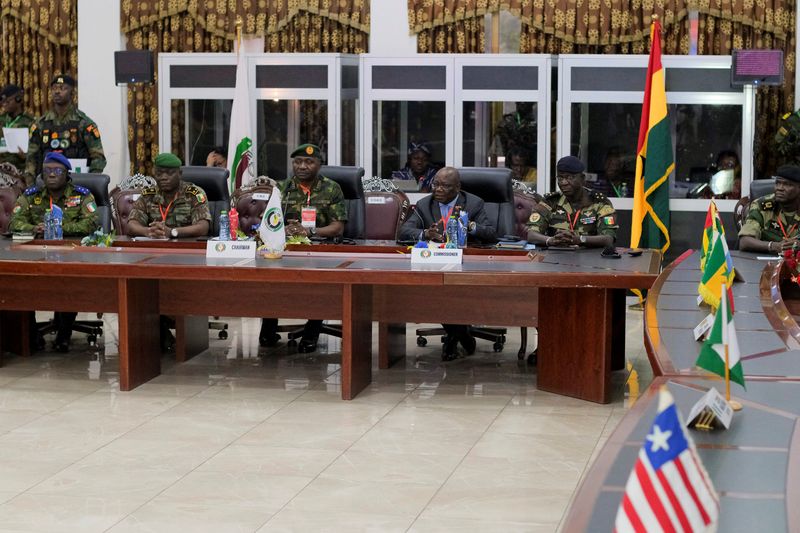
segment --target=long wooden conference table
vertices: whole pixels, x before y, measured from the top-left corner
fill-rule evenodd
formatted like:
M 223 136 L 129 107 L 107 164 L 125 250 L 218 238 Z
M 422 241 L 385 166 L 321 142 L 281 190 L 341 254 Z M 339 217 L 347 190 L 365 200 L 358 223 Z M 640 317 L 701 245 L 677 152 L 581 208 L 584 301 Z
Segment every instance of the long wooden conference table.
M 726 431 L 707 432 L 690 430 L 699 454 L 720 496 L 721 516 L 718 530 L 722 532 L 783 531 L 800 531 L 800 353 L 800 327 L 790 311 L 798 305 L 786 296 L 796 297 L 797 287 L 790 283 L 780 261 L 774 256 L 771 261 L 752 254 L 733 252 L 733 263 L 745 281 L 734 285 L 735 321 L 747 386 L 746 391 L 736 384 L 731 385 L 732 395 L 744 405 L 743 410 L 734 414 L 732 428 Z M 698 307 L 696 298 L 700 274 L 698 252 L 685 255 L 664 270 L 649 293 L 645 311 L 645 344 L 656 379 L 624 417 L 601 451 L 585 478 L 568 513 L 564 531 L 611 531 L 626 481 L 656 414 L 658 387 L 665 385 L 670 389 L 682 414 L 686 416 L 694 403 L 712 386 L 724 393 L 723 380 L 693 366 L 702 344 L 694 341 L 692 329 L 710 310 Z
M 468 250 L 462 265 L 412 267 L 405 249 L 374 241 L 351 247 L 318 245 L 288 251 L 281 259 L 217 260 L 205 258 L 205 242 L 120 242 L 109 248 L 80 248 L 71 243 L 14 243 L 0 240 L 0 311 L 40 310 L 109 312 L 119 314 L 119 356 L 120 390 L 128 391 L 160 374 L 159 315 L 190 316 L 225 316 L 327 319 L 342 321 L 342 398 L 351 400 L 372 381 L 372 322 L 380 322 L 380 367 L 405 354 L 405 329 L 388 326 L 412 322 L 436 322 L 539 327 L 537 388 L 600 403 L 609 402 L 612 359 L 620 368 L 624 359 L 625 289 L 651 287 L 660 269 L 660 254 L 647 251 L 639 257 L 603 258 L 598 250 L 536 252 L 532 254 L 491 250 Z

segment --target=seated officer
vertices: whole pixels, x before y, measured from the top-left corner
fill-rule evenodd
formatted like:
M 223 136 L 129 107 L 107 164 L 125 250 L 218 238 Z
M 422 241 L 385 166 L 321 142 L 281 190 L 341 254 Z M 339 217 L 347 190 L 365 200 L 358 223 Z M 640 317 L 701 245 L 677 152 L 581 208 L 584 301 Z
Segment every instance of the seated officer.
M 34 186 L 29 188 L 17 199 L 9 225 L 9 231 L 16 233 L 31 233 L 37 236 L 42 236 L 44 232 L 44 219 L 45 211 L 55 204 L 63 210 L 62 228 L 64 237 L 82 237 L 93 233 L 98 227 L 95 199 L 88 189 L 72 184 L 69 173 L 71 166 L 67 158 L 58 152 L 49 152 L 44 159 L 42 170 L 43 187 Z M 57 328 L 57 335 L 53 347 L 60 352 L 68 352 L 72 329 L 77 313 L 71 312 L 55 312 L 54 322 Z
M 431 184 L 432 194 L 417 201 L 414 211 L 404 223 L 399 232 L 398 240 L 425 240 L 437 242 L 444 242 L 445 225 L 456 205 L 469 214 L 468 239 L 484 242 L 494 242 L 496 238 L 496 229 L 486 215 L 483 200 L 476 196 L 460 190 L 460 175 L 454 167 L 444 167 L 436 173 Z M 442 359 L 446 361 L 455 359 L 457 355 L 457 345 L 459 341 L 468 354 L 474 353 L 477 344 L 466 325 L 442 324 L 448 337 L 443 347 Z
M 757 199 L 752 202 L 746 219 L 739 233 L 739 248 L 743 251 L 777 253 L 790 249 L 798 243 L 800 220 L 800 167 L 792 165 L 785 165 L 778 169 L 775 178 L 775 192 Z
M 144 189 L 134 204 L 129 216 L 128 235 L 160 239 L 207 236 L 210 228 L 211 216 L 206 195 L 200 187 L 181 180 L 181 160 L 171 153 L 161 153 L 154 160 L 154 177 L 158 186 Z
M 585 189 L 584 173 L 585 167 L 582 161 L 574 156 L 566 156 L 557 162 L 557 180 L 561 192 L 554 192 L 545 196 L 544 214 L 535 211 L 531 214 L 528 224 L 528 241 L 535 244 L 550 246 L 569 246 L 604 247 L 613 245 L 618 227 L 614 208 L 605 195 Z
M 342 190 L 338 183 L 319 174 L 323 156 L 319 147 L 312 144 L 304 144 L 297 147 L 291 154 L 292 160 L 293 176 L 278 184 L 282 197 L 282 207 L 286 223 L 285 230 L 287 236 L 302 235 L 310 237 L 316 236 L 329 238 L 342 236 L 347 218 L 347 213 Z M 297 350 L 302 353 L 315 352 L 322 325 L 322 320 L 308 320 Z M 261 346 L 273 346 L 281 339 L 277 332 L 278 318 L 263 318 L 259 339 Z

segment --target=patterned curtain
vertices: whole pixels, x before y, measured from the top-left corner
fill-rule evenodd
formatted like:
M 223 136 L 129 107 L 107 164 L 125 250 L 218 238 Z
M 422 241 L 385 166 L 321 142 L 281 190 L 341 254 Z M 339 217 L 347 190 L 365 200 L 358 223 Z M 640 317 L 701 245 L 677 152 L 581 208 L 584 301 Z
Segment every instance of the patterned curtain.
M 755 166 L 756 177 L 769 176 L 782 162 L 773 142 L 782 115 L 795 110 L 794 94 L 795 80 L 795 21 L 796 5 L 794 0 L 762 0 L 758 2 L 735 0 L 703 0 L 698 8 L 700 12 L 698 23 L 698 54 L 718 55 L 731 53 L 733 49 L 782 49 L 784 53 L 784 84 L 778 87 L 766 87 L 758 89 L 756 103 Z
M 495 0 L 408 0 L 408 12 L 410 32 L 417 35 L 417 52 L 422 53 L 483 53 L 485 49 L 485 30 L 484 17 L 487 13 L 498 12 L 507 3 Z
M 26 111 L 35 116 L 41 115 L 49 106 L 49 86 L 54 74 L 63 73 L 75 75 L 77 67 L 77 0 L 64 0 L 57 2 L 46 0 L 0 0 L 0 54 L 3 59 L 0 68 L 0 78 L 5 83 L 13 83 L 21 86 L 26 90 L 25 99 Z
M 131 0 L 122 0 L 121 27 L 127 38 L 128 49 L 150 49 L 157 54 L 161 52 L 230 52 L 233 48 L 237 20 L 241 20 L 244 34 L 265 36 L 265 51 L 315 53 L 325 52 L 360 53 L 367 51 L 369 35 L 369 0 L 363 0 L 243 0 L 154 0 L 147 2 Z M 158 127 L 157 86 L 137 86 L 129 86 L 128 99 L 128 137 L 131 156 L 131 172 L 151 172 L 152 159 L 158 152 Z M 183 130 L 186 118 L 182 107 L 173 103 L 172 116 L 172 139 L 183 139 Z M 173 152 L 183 153 L 183 147 L 173 143 Z

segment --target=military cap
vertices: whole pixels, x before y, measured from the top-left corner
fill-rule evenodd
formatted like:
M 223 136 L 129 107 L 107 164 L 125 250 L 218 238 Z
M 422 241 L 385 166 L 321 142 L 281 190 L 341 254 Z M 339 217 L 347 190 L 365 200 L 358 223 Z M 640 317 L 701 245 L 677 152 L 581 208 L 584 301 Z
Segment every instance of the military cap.
M 4 99 L 18 94 L 22 92 L 22 88 L 17 85 L 13 84 L 7 84 L 0 92 L 0 100 L 4 100 Z
M 571 155 L 561 158 L 557 163 L 557 172 L 563 172 L 573 174 L 581 173 L 585 171 L 585 166 L 583 162 L 577 157 Z
M 800 167 L 792 165 L 784 165 L 779 167 L 776 174 L 777 177 L 797 183 L 800 183 Z
M 48 152 L 45 156 L 43 163 L 54 162 L 62 165 L 68 170 L 72 170 L 72 168 L 69 159 L 60 152 Z
M 180 159 L 175 155 L 171 153 L 160 153 L 154 160 L 154 164 L 156 167 L 169 168 L 177 168 L 181 167 L 182 163 Z
M 423 142 L 418 143 L 410 142 L 408 148 L 407 154 L 410 155 L 418 151 L 421 151 L 430 156 L 431 155 L 431 151 L 430 147 L 427 143 Z
M 51 82 L 50 87 L 57 84 L 61 84 L 68 85 L 72 87 L 76 87 L 76 82 L 74 78 L 68 75 L 64 74 L 57 74 Z
M 318 158 L 316 159 L 322 160 L 322 153 L 320 148 L 313 144 L 308 143 L 299 145 L 291 154 L 292 158 L 300 156 L 304 157 L 308 156 Z

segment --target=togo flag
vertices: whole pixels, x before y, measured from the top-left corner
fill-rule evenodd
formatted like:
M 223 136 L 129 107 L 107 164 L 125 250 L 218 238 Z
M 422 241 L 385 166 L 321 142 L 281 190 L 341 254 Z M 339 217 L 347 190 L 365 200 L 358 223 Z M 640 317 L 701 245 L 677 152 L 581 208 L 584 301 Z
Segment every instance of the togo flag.
M 235 89 L 232 107 L 228 151 L 230 168 L 229 189 L 231 194 L 238 188 L 254 179 L 256 175 L 252 135 L 250 120 L 251 116 L 251 102 L 249 92 L 247 65 L 244 54 L 252 48 L 257 52 L 258 43 L 260 43 L 263 51 L 263 41 L 259 39 L 241 41 L 237 38 L 237 63 Z
M 280 253 L 285 249 L 286 239 L 285 241 L 284 221 L 281 203 L 281 193 L 277 186 L 274 186 L 260 224 L 258 232 L 266 250 L 269 253 Z
M 741 362 L 737 336 L 735 328 L 732 296 L 729 291 L 725 290 L 726 297 L 722 299 L 721 304 L 716 313 L 713 325 L 708 337 L 704 343 L 695 365 L 725 378 L 725 345 L 728 345 L 728 360 L 730 371 L 730 380 L 740 384 L 745 388 L 745 381 Z
M 655 248 L 664 252 L 670 247 L 669 224 L 669 184 L 668 179 L 674 168 L 674 164 L 665 89 L 665 73 L 661 63 L 660 24 L 657 20 L 651 24 L 650 40 L 651 45 L 640 125 L 637 150 L 631 237 L 631 248 Z

